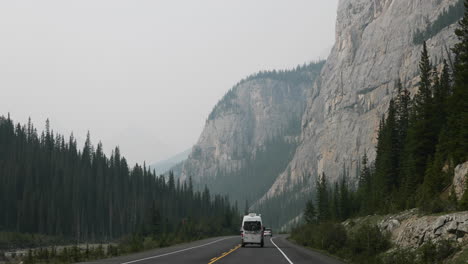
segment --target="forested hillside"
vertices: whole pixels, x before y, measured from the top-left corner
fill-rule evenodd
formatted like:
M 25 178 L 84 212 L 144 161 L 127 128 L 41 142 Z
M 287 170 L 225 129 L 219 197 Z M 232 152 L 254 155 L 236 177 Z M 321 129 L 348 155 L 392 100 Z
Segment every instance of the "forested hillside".
M 12 231 L 22 233 L 38 233 L 67 238 L 74 241 L 108 241 L 128 234 L 151 235 L 158 236 L 171 234 L 190 239 L 230 232 L 237 229 L 239 216 L 238 210 L 230 205 L 227 198 L 217 195 L 213 197 L 207 189 L 201 192 L 195 191 L 190 181 L 181 184 L 175 181 L 172 174 L 167 178 L 153 174 L 145 165 L 129 166 L 117 147 L 108 158 L 103 152 L 102 143 L 92 146 L 89 133 L 83 148 L 79 149 L 73 135 L 68 138 L 53 132 L 47 122 L 45 131 L 39 134 L 30 121 L 27 125 L 14 124 L 9 116 L 0 120 L 0 231 Z

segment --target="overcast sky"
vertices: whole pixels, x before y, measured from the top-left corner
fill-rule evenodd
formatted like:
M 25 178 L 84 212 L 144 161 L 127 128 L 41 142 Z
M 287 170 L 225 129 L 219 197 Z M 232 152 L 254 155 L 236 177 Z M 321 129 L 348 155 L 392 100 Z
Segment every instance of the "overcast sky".
M 334 27 L 338 0 L 171 0 L 133 1 L 109 0 L 0 1 L 0 116 L 10 112 L 13 120 L 25 123 L 30 116 L 38 128 L 43 128 L 46 118 L 50 119 L 52 128 L 68 136 L 72 130 L 77 138 L 84 138 L 89 129 L 94 144 L 101 140 L 107 151 L 117 145 L 131 163 L 146 161 L 150 163 L 167 158 L 190 147 L 197 141 L 209 113 L 220 98 L 239 80 L 260 70 L 289 68 L 326 56 L 334 41 Z

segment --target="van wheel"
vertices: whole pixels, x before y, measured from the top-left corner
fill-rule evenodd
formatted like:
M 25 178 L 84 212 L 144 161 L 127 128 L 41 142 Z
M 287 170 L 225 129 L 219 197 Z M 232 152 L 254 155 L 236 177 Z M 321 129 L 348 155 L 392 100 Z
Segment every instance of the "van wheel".
M 241 247 L 245 247 L 245 244 L 243 243 L 242 242 Z

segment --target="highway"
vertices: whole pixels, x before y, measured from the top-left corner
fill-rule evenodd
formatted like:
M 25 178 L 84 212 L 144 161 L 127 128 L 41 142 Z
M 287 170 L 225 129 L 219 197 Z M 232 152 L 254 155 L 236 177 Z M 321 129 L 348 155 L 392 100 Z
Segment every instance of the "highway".
M 207 239 L 185 244 L 143 252 L 135 254 L 108 259 L 91 262 L 86 262 L 90 264 L 151 264 L 165 263 L 172 264 L 201 263 L 208 264 L 247 263 L 289 264 L 311 263 L 316 264 L 344 264 L 337 260 L 308 249 L 298 246 L 286 240 L 285 236 L 275 236 L 272 238 L 266 237 L 264 248 L 254 245 L 248 245 L 244 248 L 240 247 L 240 236 L 231 236 L 229 237 L 220 237 Z

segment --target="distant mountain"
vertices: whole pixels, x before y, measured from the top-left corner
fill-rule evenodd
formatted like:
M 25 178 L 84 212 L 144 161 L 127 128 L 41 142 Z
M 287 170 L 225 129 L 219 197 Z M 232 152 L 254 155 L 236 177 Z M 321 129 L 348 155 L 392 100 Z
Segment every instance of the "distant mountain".
M 203 189 L 206 185 L 212 193 L 228 195 L 231 200 L 243 205 L 246 201 L 253 203 L 263 196 L 270 188 L 279 174 L 283 172 L 295 153 L 296 146 L 300 143 L 301 121 L 306 105 L 306 100 L 314 82 L 321 71 L 325 61 L 321 61 L 302 65 L 290 70 L 283 70 L 263 71 L 248 77 L 236 84 L 219 102 L 214 108 L 208 118 L 204 129 L 188 158 L 183 162 L 180 177 L 182 181 L 192 176 L 195 189 Z M 297 203 L 298 211 L 302 208 L 304 204 Z M 174 169 L 175 176 L 179 176 L 178 170 Z M 298 215 L 293 213 L 287 220 Z
M 192 149 L 190 148 L 167 159 L 151 164 L 150 167 L 151 170 L 155 170 L 157 174 L 163 174 L 165 173 L 173 167 L 185 160 L 187 159 Z

